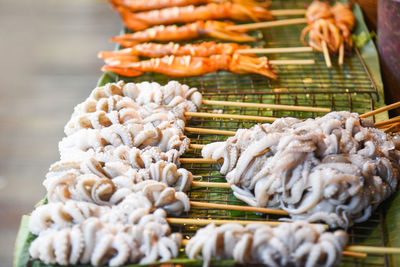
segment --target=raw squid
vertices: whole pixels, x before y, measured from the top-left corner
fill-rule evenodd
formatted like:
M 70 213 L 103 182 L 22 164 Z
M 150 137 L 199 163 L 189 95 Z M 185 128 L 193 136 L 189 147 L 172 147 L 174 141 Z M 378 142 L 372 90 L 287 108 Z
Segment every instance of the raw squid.
M 146 147 L 155 146 L 159 148 L 164 152 L 175 148 L 181 155 L 189 148 L 190 139 L 185 136 L 181 128 L 167 121 L 165 121 L 156 126 L 151 123 L 141 124 L 135 124 L 131 123 L 126 125 L 116 124 L 100 129 L 82 129 L 69 136 L 63 138 L 59 145 L 59 150 L 62 158 L 67 155 L 65 154 L 77 153 L 78 155 L 90 149 L 102 149 L 109 145 L 117 147 L 115 146 L 125 145 L 129 147 L 136 147 L 141 149 Z
M 89 218 L 83 222 L 72 227 L 58 230 L 54 229 L 50 229 L 41 233 L 31 244 L 29 252 L 33 259 L 38 259 L 47 264 L 74 265 L 79 263 L 84 264 L 90 264 L 96 266 L 104 265 L 113 266 L 120 266 L 126 263 L 137 263 L 146 264 L 158 261 L 165 261 L 177 257 L 181 241 L 181 234 L 177 233 L 169 234 L 163 234 L 160 230 L 165 226 L 155 221 L 150 224 L 138 225 L 128 225 L 117 223 L 103 223 L 97 218 Z
M 165 86 L 161 86 L 156 83 L 125 84 L 123 81 L 116 84 L 108 84 L 104 87 L 100 87 L 93 90 L 92 94 L 82 103 L 76 106 L 70 120 L 65 127 L 64 132 L 68 135 L 75 133 L 82 129 L 102 129 L 115 125 L 122 124 L 127 126 L 133 124 L 145 124 L 150 123 L 157 127 L 164 122 L 169 122 L 174 125 L 176 125 L 183 130 L 186 119 L 184 115 L 185 112 L 196 112 L 199 108 L 201 104 L 201 95 L 195 88 L 191 89 L 176 82 L 170 82 Z
M 149 263 L 168 260 L 177 256 L 181 240 L 181 234 L 171 234 L 171 230 L 166 219 L 166 215 L 178 215 L 191 209 L 189 199 L 185 193 L 176 191 L 186 191 L 192 184 L 193 176 L 189 171 L 178 167 L 180 155 L 188 148 L 189 140 L 183 133 L 184 121 L 181 126 L 174 122 L 182 118 L 186 110 L 196 111 L 201 104 L 201 95 L 195 88 L 191 89 L 176 82 L 171 82 L 165 86 L 154 83 L 128 84 L 120 82 L 95 89 L 87 100 L 76 107 L 71 119 L 65 129 L 67 136 L 60 143 L 61 160 L 52 165 L 43 184 L 47 191 L 47 203 L 36 208 L 30 217 L 29 228 L 32 233 L 39 236 L 30 244 L 30 256 L 47 264 L 58 264 L 62 265 L 81 264 L 120 266 L 126 263 Z
M 88 98 L 81 104 L 76 107 L 74 113 L 86 112 L 92 112 L 99 109 L 95 107 L 102 107 L 100 109 L 108 112 L 121 109 L 121 105 L 115 104 L 108 105 L 106 104 L 100 104 L 102 99 L 117 95 L 130 98 L 139 105 L 154 103 L 158 105 L 164 105 L 170 108 L 172 108 L 186 101 L 192 102 L 188 105 L 194 105 L 199 109 L 201 105 L 202 96 L 196 88 L 190 88 L 186 85 L 182 85 L 176 81 L 170 81 L 164 87 L 155 82 L 127 83 L 120 81 L 119 82 L 106 84 L 105 86 L 98 87 L 93 90 Z
M 71 173 L 78 175 L 93 174 L 101 178 L 114 179 L 125 177 L 135 184 L 147 180 L 152 180 L 161 182 L 180 191 L 187 191 L 190 187 L 193 180 L 193 175 L 187 170 L 182 168 L 178 168 L 176 164 L 162 160 L 149 163 L 149 158 L 146 159 L 146 166 L 141 157 L 138 157 L 139 152 L 136 148 L 131 149 L 125 146 L 115 148 L 119 152 L 124 149 L 127 155 L 137 156 L 128 161 L 124 159 L 110 156 L 104 156 L 104 153 L 96 154 L 72 161 L 62 160 L 55 163 L 51 166 L 46 176 L 46 180 L 60 179 L 66 174 Z M 132 151 L 134 153 L 128 153 Z
M 358 114 L 343 111 L 329 113 L 324 117 L 302 121 L 294 118 L 281 118 L 270 124 L 257 125 L 249 129 L 238 130 L 236 135 L 223 142 L 209 144 L 202 149 L 203 158 L 224 159 L 221 171 L 231 185 L 236 197 L 253 206 L 265 206 L 283 209 L 289 212 L 292 219 L 305 219 L 311 221 L 323 221 L 334 227 L 346 228 L 354 223 L 367 220 L 375 208 L 396 190 L 399 177 L 400 151 L 384 132 L 374 128 L 371 122 L 359 119 Z
M 71 227 L 77 224 L 83 223 L 88 219 L 94 217 L 98 218 L 102 223 L 116 223 L 132 225 L 147 225 L 152 222 L 156 222 L 163 225 L 158 231 L 166 234 L 170 232 L 169 226 L 166 220 L 166 212 L 162 209 L 156 209 L 149 203 L 146 205 L 135 203 L 138 199 L 132 195 L 113 207 L 105 206 L 101 206 L 91 203 L 79 201 L 71 200 L 64 202 L 54 202 L 39 206 L 31 214 L 29 222 L 29 229 L 33 234 L 37 235 L 49 229 L 61 229 Z
M 188 257 L 192 259 L 201 259 L 204 261 L 203 266 L 209 266 L 212 259 L 220 260 L 223 259 L 233 259 L 240 264 L 261 264 L 274 267 L 283 266 L 304 266 L 308 267 L 319 266 L 335 266 L 339 265 L 343 250 L 347 242 L 348 236 L 343 230 L 338 230 L 332 233 L 325 230 L 323 226 L 319 225 L 312 225 L 304 221 L 297 221 L 293 223 L 285 223 L 276 227 L 260 224 L 251 224 L 244 226 L 237 224 L 227 224 L 217 227 L 213 224 L 197 231 L 194 237 L 191 238 L 187 245 L 185 250 Z
M 170 162 L 178 166 L 180 165 L 179 156 L 180 156 L 178 151 L 174 149 L 169 150 L 166 152 L 161 151 L 158 147 L 147 147 L 143 149 L 139 149 L 135 147 L 129 147 L 125 145 L 119 146 L 107 146 L 103 148 L 94 149 L 90 149 L 83 153 L 81 158 L 76 154 L 67 154 L 63 157 L 61 157 L 61 164 L 56 163 L 51 166 L 49 170 L 50 172 L 57 171 L 61 168 L 65 168 L 69 165 L 76 166 L 76 162 L 81 162 L 92 157 L 99 162 L 120 161 L 128 164 L 137 169 L 148 169 L 152 163 L 155 163 L 159 161 L 163 161 Z
M 174 214 L 178 214 L 189 209 L 189 204 L 187 195 L 182 192 L 176 192 L 175 189 L 155 180 L 148 180 L 136 181 L 131 177 L 123 176 L 119 176 L 113 179 L 103 178 L 93 174 L 81 174 L 71 171 L 58 176 L 49 176 L 43 183 L 46 188 L 49 202 L 65 202 L 71 199 L 79 201 L 84 201 L 101 205 L 105 205 L 109 206 L 117 204 L 130 195 L 135 194 L 142 202 L 149 198 L 150 203 L 156 207 L 162 207 L 169 212 Z

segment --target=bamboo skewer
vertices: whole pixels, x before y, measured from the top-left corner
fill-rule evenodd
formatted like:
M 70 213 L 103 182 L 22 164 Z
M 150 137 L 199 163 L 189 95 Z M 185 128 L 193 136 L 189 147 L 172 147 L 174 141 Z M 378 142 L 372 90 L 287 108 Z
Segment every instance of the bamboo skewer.
M 400 121 L 399 123 L 395 123 L 391 125 L 383 131 L 386 133 L 395 133 L 400 131 Z
M 219 130 L 211 129 L 196 128 L 192 127 L 184 127 L 185 132 L 194 133 L 215 134 L 231 136 L 233 136 L 237 133 L 234 131 Z
M 395 123 L 400 122 L 400 116 L 396 116 L 398 117 L 395 117 L 391 119 L 384 121 L 375 123 L 375 127 L 378 128 L 383 128 L 388 125 Z
M 198 207 L 214 209 L 232 210 L 243 211 L 257 212 L 262 213 L 271 214 L 284 215 L 288 215 L 288 212 L 284 211 L 285 210 L 273 209 L 256 207 L 246 206 L 231 205 L 202 202 L 198 202 L 190 201 L 190 205 L 194 207 Z
M 394 247 L 385 247 L 367 246 L 352 245 L 350 246 L 345 247 L 346 250 L 353 252 L 369 253 L 374 254 L 400 254 L 400 248 Z
M 186 225 L 186 224 L 202 226 L 207 225 L 211 223 L 216 223 L 214 224 L 219 225 L 227 223 L 237 223 L 243 225 L 258 223 L 264 224 L 272 226 L 277 226 L 283 222 L 275 221 L 261 221 L 241 220 L 234 220 L 214 219 L 201 219 L 181 218 L 167 218 L 168 223 L 173 224 L 182 225 Z
M 203 144 L 191 144 L 190 143 L 189 148 L 196 149 L 203 149 L 205 145 Z
M 355 252 L 344 250 L 343 252 L 342 250 L 342 255 L 344 256 L 356 258 L 362 258 L 362 259 L 367 257 L 367 253 Z
M 202 104 L 209 105 L 231 106 L 240 107 L 250 107 L 266 109 L 280 110 L 301 111 L 318 112 L 322 112 L 326 113 L 331 111 L 331 109 L 329 108 L 324 108 L 312 107 L 302 106 L 286 105 L 272 104 L 254 103 L 240 102 L 226 101 L 206 100 L 202 100 Z
M 221 188 L 229 188 L 231 187 L 229 183 L 213 182 L 198 182 L 194 181 L 191 186 L 194 187 L 204 187 Z
M 315 64 L 315 60 L 311 59 L 304 59 L 300 60 L 269 60 L 269 63 L 273 65 L 310 65 Z
M 200 144 L 189 144 L 189 148 L 194 149 L 201 149 L 206 145 Z
M 383 112 L 386 111 L 394 109 L 400 107 L 400 101 L 377 109 L 360 115 L 360 117 L 364 118 L 372 116 Z
M 279 16 L 296 15 L 305 15 L 306 11 L 306 9 L 282 9 L 280 10 L 270 10 L 270 13 L 275 16 Z
M 226 27 L 228 31 L 229 30 L 250 30 L 262 28 L 267 28 L 271 27 L 282 26 L 298 24 L 303 24 L 307 23 L 307 22 L 306 18 L 296 18 L 294 19 L 288 19 L 273 21 L 255 23 L 245 24 L 234 25 Z
M 256 48 L 242 49 L 236 50 L 237 53 L 244 54 L 265 54 L 284 53 L 292 53 L 307 52 L 311 52 L 313 51 L 312 47 L 288 47 L 286 48 Z
M 338 62 L 340 66 L 342 66 L 344 62 L 344 44 L 342 43 L 339 48 L 339 55 Z
M 326 64 L 329 69 L 330 67 L 331 69 L 332 65 L 330 57 L 328 48 L 326 43 L 323 39 L 321 42 L 322 43 L 323 53 Z
M 248 120 L 260 121 L 267 122 L 272 122 L 276 120 L 277 118 L 272 117 L 254 116 L 248 115 L 228 114 L 209 113 L 203 112 L 185 112 L 183 116 L 190 117 L 213 118 L 233 119 Z
M 180 158 L 180 163 L 202 163 L 209 164 L 207 163 L 211 164 L 216 163 L 218 162 L 212 159 L 200 158 Z M 223 161 L 224 160 L 219 161 L 222 163 Z

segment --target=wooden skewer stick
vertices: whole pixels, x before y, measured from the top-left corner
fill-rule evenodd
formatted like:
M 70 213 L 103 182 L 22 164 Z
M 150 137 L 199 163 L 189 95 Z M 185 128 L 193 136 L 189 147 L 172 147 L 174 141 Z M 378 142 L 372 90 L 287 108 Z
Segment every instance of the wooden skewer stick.
M 342 43 L 339 48 L 339 52 L 338 63 L 341 67 L 342 66 L 344 62 L 344 44 Z
M 226 27 L 227 30 L 251 30 L 256 29 L 273 27 L 290 25 L 307 23 L 307 20 L 304 18 L 298 18 L 294 19 L 288 19 L 272 21 L 255 23 L 246 24 L 242 24 L 229 26 Z
M 400 107 L 400 101 L 395 103 L 394 103 L 374 110 L 360 115 L 360 117 L 364 118 L 372 116 L 383 112 L 386 111 L 394 109 Z
M 272 117 L 254 116 L 248 115 L 228 114 L 209 113 L 203 112 L 185 112 L 183 116 L 190 117 L 213 118 L 233 119 L 246 120 L 250 120 L 268 122 L 272 122 L 276 120 L 277 118 Z
M 191 144 L 190 143 L 189 148 L 196 149 L 201 149 L 206 145 L 200 144 Z
M 241 220 L 234 220 L 214 219 L 202 219 L 182 218 L 167 218 L 168 223 L 173 224 L 183 225 L 187 224 L 192 225 L 197 225 L 202 226 L 207 225 L 211 223 L 216 223 L 214 224 L 219 225 L 227 223 L 237 223 L 243 225 L 245 225 L 255 223 L 259 223 L 268 225 L 273 226 L 277 226 L 283 222 L 275 221 L 261 221 Z
M 204 187 L 221 188 L 229 188 L 231 187 L 229 183 L 215 182 L 198 182 L 194 181 L 193 183 L 192 181 L 191 187 Z
M 190 201 L 190 205 L 194 207 L 198 207 L 214 209 L 230 210 L 245 211 L 256 212 L 270 214 L 284 215 L 288 215 L 288 212 L 284 211 L 285 210 L 273 209 L 256 207 L 246 206 L 233 205 L 221 204 L 202 202 L 198 202 Z
M 326 43 L 323 39 L 321 42 L 322 43 L 323 53 L 326 64 L 329 69 L 330 67 L 331 69 L 332 65 L 330 57 L 328 48 Z
M 313 51 L 312 47 L 288 47 L 286 48 L 258 48 L 242 49 L 236 50 L 237 53 L 244 54 L 265 54 L 284 53 L 292 53 L 307 52 L 311 52 Z
M 354 252 L 345 250 L 343 252 L 342 250 L 342 255 L 344 256 L 356 258 L 365 258 L 367 257 L 367 253 Z
M 304 15 L 306 13 L 306 9 L 283 9 L 281 10 L 270 10 L 270 13 L 275 16 L 279 16 L 296 15 Z
M 212 159 L 198 158 L 181 158 L 179 159 L 180 163 L 202 163 L 209 164 L 216 163 L 218 162 Z M 222 163 L 223 161 L 224 160 L 219 161 Z
M 375 123 L 375 127 L 380 128 L 381 128 L 388 125 L 398 122 L 400 122 L 400 116 L 396 116 L 398 117 L 395 117 L 391 119 L 384 121 Z
M 346 250 L 354 252 L 366 253 L 377 254 L 400 254 L 400 248 L 396 247 L 385 247 L 367 246 L 352 245 L 350 246 L 345 247 Z
M 220 130 L 208 129 L 199 128 L 189 127 L 184 127 L 184 129 L 186 132 L 193 133 L 197 133 L 212 134 L 225 135 L 229 136 L 233 136 L 237 133 L 233 131 Z
M 343 256 L 345 256 L 357 258 L 366 258 L 367 256 L 367 254 L 365 253 L 361 253 L 357 252 L 347 251 L 346 250 L 342 252 Z M 189 241 L 189 239 L 182 239 L 181 244 L 184 246 L 186 246 Z
M 392 133 L 399 132 L 400 130 L 400 122 L 396 123 L 395 123 L 391 125 L 386 129 L 383 131 L 386 133 Z
M 231 106 L 240 107 L 250 107 L 266 109 L 281 110 L 299 111 L 318 112 L 322 112 L 327 113 L 331 111 L 331 109 L 329 108 L 324 108 L 312 107 L 302 106 L 286 105 L 274 104 L 252 103 L 242 102 L 226 101 L 206 100 L 202 100 L 202 104 L 209 105 Z
M 269 60 L 269 63 L 273 65 L 311 65 L 315 64 L 315 60 L 311 59 L 305 59 L 301 60 Z
M 167 218 L 168 223 L 173 224 L 184 225 L 188 224 L 189 225 L 195 225 L 202 226 L 207 225 L 213 223 L 217 225 L 220 225 L 228 223 L 235 223 L 243 225 L 253 224 L 255 223 L 264 224 L 272 226 L 277 226 L 286 222 L 274 221 L 265 221 L 243 220 L 237 220 L 215 219 L 202 219 L 196 218 L 198 219 L 186 218 Z M 324 224 L 318 224 L 324 226 L 325 229 L 329 229 L 328 225 Z

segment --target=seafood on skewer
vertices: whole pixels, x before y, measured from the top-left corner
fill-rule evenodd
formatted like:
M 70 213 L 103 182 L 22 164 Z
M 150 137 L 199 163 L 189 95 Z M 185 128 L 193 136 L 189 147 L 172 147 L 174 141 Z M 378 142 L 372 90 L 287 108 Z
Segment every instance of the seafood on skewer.
M 227 0 L 109 0 L 112 6 L 116 7 L 118 6 L 122 6 L 127 8 L 131 11 L 136 12 L 144 11 L 148 11 L 156 9 L 161 9 L 171 7 L 179 7 L 191 5 L 201 5 L 211 3 L 219 3 Z M 247 5 L 247 6 L 252 5 L 267 7 L 269 6 L 269 1 L 264 1 L 263 3 L 250 0 L 230 0 L 230 2 L 239 3 L 243 3 Z
M 167 56 L 160 58 L 150 58 L 152 59 L 137 62 L 133 62 L 123 57 L 117 57 L 106 59 L 106 65 L 102 67 L 101 71 L 111 71 L 120 75 L 132 77 L 141 75 L 146 72 L 156 72 L 171 76 L 180 77 L 197 76 L 222 70 L 224 70 L 239 74 L 256 73 L 273 79 L 277 79 L 276 73 L 272 70 L 267 58 L 265 57 L 254 57 L 241 55 L 236 53 L 231 56 L 226 54 L 218 55 L 213 55 L 209 57 L 201 57 L 183 56 L 179 57 L 173 56 Z
M 230 184 L 235 196 L 252 206 L 285 209 L 294 221 L 300 219 L 315 222 L 323 221 L 333 227 L 347 228 L 355 223 L 367 221 L 376 207 L 396 191 L 400 176 L 400 145 L 383 132 L 375 128 L 373 122 L 363 119 L 356 113 L 341 111 L 329 113 L 325 116 L 314 119 L 301 120 L 289 117 L 277 119 L 271 124 L 258 124 L 249 129 L 239 129 L 234 137 L 229 137 L 227 141 L 208 144 L 202 149 L 203 158 L 211 158 L 216 161 L 223 159 L 223 164 L 220 170 Z
M 235 24 L 231 22 L 210 21 L 199 21 L 181 26 L 171 25 L 173 26 L 165 26 L 163 25 L 150 28 L 143 31 L 138 31 L 134 33 L 130 33 L 110 38 L 110 41 L 118 43 L 124 47 L 130 47 L 136 44 L 146 42 L 156 41 L 160 42 L 181 41 L 199 38 L 200 37 L 210 37 L 223 40 L 239 42 L 250 42 L 255 41 L 255 38 L 247 34 L 242 31 L 228 30 L 227 27 Z
M 138 44 L 132 47 L 120 50 L 110 51 L 102 51 L 98 53 L 98 57 L 104 59 L 121 56 L 126 57 L 131 57 L 134 59 L 139 56 L 148 57 L 152 58 L 155 57 L 160 57 L 168 55 L 183 56 L 188 55 L 196 57 L 206 57 L 214 55 L 222 54 L 233 55 L 237 49 L 247 49 L 251 46 L 244 45 L 240 45 L 236 43 L 227 43 L 205 42 L 198 44 L 190 44 L 182 45 L 175 43 L 171 42 L 167 44 L 149 43 Z
M 151 10 L 177 6 L 196 5 L 206 4 L 212 1 L 209 0 L 109 0 L 110 4 L 114 7 L 121 6 L 125 7 L 134 12 L 147 11 Z
M 338 2 L 336 2 L 332 9 L 331 9 L 335 19 L 335 22 L 337 26 L 340 30 L 343 37 L 344 45 L 348 46 L 345 48 L 351 49 L 353 44 L 352 35 L 351 37 L 351 32 L 355 25 L 355 18 L 352 12 L 348 6 L 342 3 Z
M 224 2 L 218 4 L 214 3 L 206 4 L 208 5 L 196 6 L 190 5 L 190 6 L 166 8 L 165 9 L 134 13 L 122 6 L 116 7 L 126 27 L 134 31 L 142 30 L 155 25 L 163 25 L 179 23 L 188 23 L 200 20 L 208 20 L 217 19 L 215 20 L 231 19 L 239 21 L 253 21 L 272 20 L 274 18 L 268 10 L 261 6 L 247 5 L 228 2 Z
M 234 223 L 227 223 L 218 227 L 211 223 L 206 227 L 199 229 L 186 245 L 185 252 L 190 259 L 202 259 L 204 267 L 210 266 L 212 259 L 233 259 L 240 264 L 253 264 L 269 266 L 304 266 L 308 267 L 315 266 L 320 266 L 331 267 L 339 265 L 343 250 L 348 240 L 347 233 L 341 230 L 337 230 L 334 232 L 329 232 L 321 225 L 313 225 L 303 221 L 297 221 L 293 223 L 283 223 L 276 227 L 259 224 L 251 224 L 244 226 Z
M 338 52 L 343 54 L 345 48 L 349 50 L 352 48 L 352 40 L 350 32 L 354 27 L 355 21 L 354 16 L 349 6 L 338 2 L 332 7 L 327 3 L 318 1 L 314 1 L 307 10 L 306 15 L 307 21 L 309 25 L 302 31 L 301 38 L 304 45 L 313 47 L 316 50 L 322 52 L 324 43 L 325 42 L 330 52 L 336 53 Z M 307 33 L 309 37 L 308 45 L 306 40 Z

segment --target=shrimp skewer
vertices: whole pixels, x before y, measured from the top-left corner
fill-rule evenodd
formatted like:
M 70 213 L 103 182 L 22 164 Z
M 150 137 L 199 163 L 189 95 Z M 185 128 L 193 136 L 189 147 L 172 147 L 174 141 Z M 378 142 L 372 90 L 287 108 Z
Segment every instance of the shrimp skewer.
M 160 57 L 168 55 L 182 56 L 187 55 L 198 57 L 207 57 L 213 55 L 222 54 L 233 55 L 237 49 L 247 49 L 251 46 L 244 45 L 240 45 L 236 43 L 227 43 L 205 42 L 198 44 L 193 44 L 179 45 L 179 44 L 171 42 L 167 44 L 149 43 L 138 44 L 132 47 L 114 51 L 102 51 L 97 54 L 99 58 L 105 59 L 118 56 L 131 57 L 134 59 L 139 56 L 146 57 Z
M 117 57 L 106 59 L 106 65 L 102 67 L 101 71 L 111 71 L 120 75 L 132 77 L 141 75 L 146 72 L 156 72 L 171 76 L 179 77 L 196 76 L 202 75 L 220 70 L 225 70 L 240 74 L 255 73 L 274 79 L 278 79 L 276 73 L 272 70 L 267 58 L 265 57 L 253 57 L 237 54 L 229 55 L 223 54 L 221 55 L 213 55 L 209 57 L 199 57 L 183 56 L 179 57 L 171 56 L 167 56 L 160 58 L 153 58 L 149 60 L 134 62 L 124 57 Z
M 135 12 L 146 11 L 157 9 L 159 9 L 176 6 L 196 5 L 205 4 L 212 2 L 209 0 L 110 0 L 111 5 L 115 7 L 122 6 L 127 8 L 131 11 Z
M 116 7 L 126 27 L 134 31 L 142 30 L 155 25 L 164 25 L 178 23 L 188 23 L 200 20 L 208 20 L 217 19 L 215 20 L 231 19 L 241 21 L 251 21 L 270 20 L 274 19 L 273 15 L 266 9 L 260 6 L 239 4 L 229 2 L 218 3 L 210 3 L 206 5 L 198 6 L 189 5 L 191 6 L 166 8 L 158 10 L 134 13 L 122 6 Z
M 234 24 L 229 22 L 209 21 L 199 21 L 181 26 L 174 25 L 170 26 L 156 26 L 145 30 L 113 37 L 109 40 L 118 43 L 124 47 L 130 47 L 139 43 L 155 41 L 164 42 L 175 41 L 173 42 L 188 40 L 206 36 L 224 40 L 239 42 L 250 42 L 255 41 L 255 38 L 248 35 L 241 31 L 227 30 L 226 27 Z
M 150 10 L 161 9 L 171 7 L 179 7 L 191 5 L 195 6 L 200 5 L 211 3 L 220 3 L 226 0 L 109 0 L 109 1 L 113 7 L 122 6 L 128 9 L 133 12 L 150 11 Z M 230 2 L 244 4 L 247 6 L 256 6 L 269 7 L 269 1 L 264 1 L 264 3 L 260 3 L 252 0 L 230 0 Z

